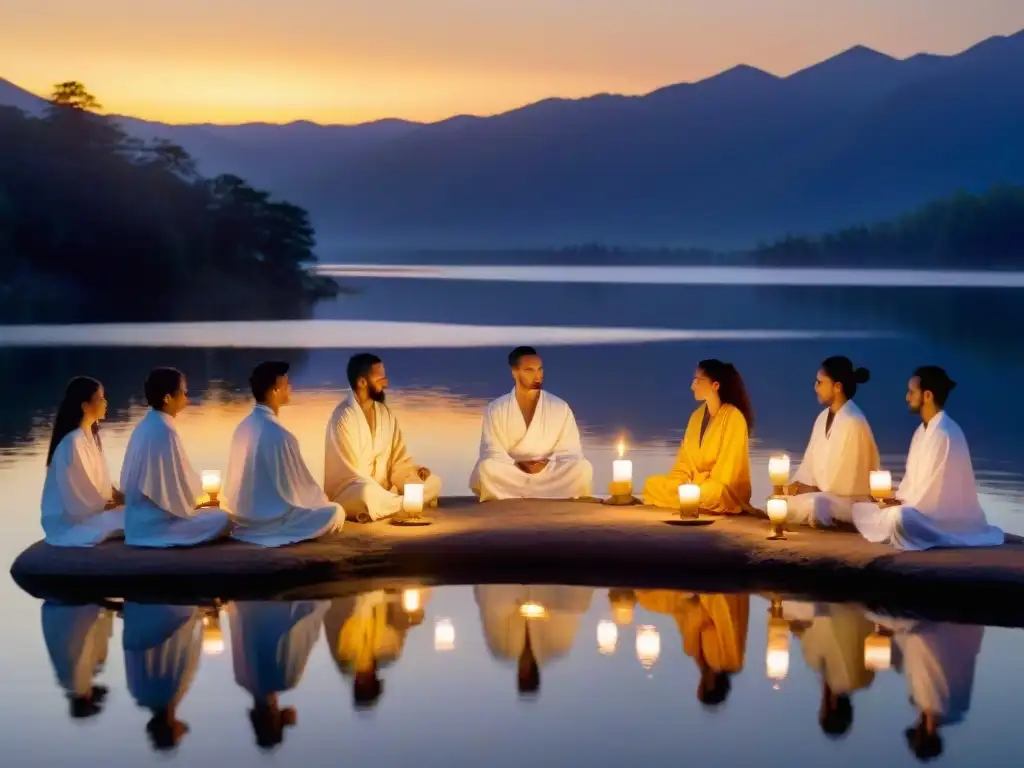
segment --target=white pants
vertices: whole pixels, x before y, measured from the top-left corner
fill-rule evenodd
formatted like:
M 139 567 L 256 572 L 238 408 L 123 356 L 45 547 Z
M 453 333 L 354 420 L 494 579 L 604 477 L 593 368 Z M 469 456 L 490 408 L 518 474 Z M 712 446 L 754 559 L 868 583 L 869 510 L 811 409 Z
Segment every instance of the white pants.
M 787 498 L 788 508 L 787 523 L 819 527 L 829 527 L 838 522 L 853 523 L 852 513 L 853 503 L 850 498 L 824 492 L 815 492 L 797 495 Z
M 550 461 L 541 472 L 532 475 L 524 472 L 514 465 L 490 459 L 486 459 L 477 463 L 470 480 L 471 489 L 481 502 L 506 499 L 573 499 L 589 496 L 591 492 L 593 469 L 589 461 L 583 459 Z

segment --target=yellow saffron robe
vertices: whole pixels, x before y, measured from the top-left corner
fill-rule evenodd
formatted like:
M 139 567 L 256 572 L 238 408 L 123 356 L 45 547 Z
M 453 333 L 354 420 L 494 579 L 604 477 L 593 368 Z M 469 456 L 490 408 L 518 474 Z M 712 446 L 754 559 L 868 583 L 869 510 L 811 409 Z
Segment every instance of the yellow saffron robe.
M 724 403 L 709 423 L 702 443 L 699 432 L 707 405 L 702 405 L 691 414 L 674 466 L 667 475 L 650 476 L 645 483 L 642 496 L 644 504 L 671 509 L 679 509 L 678 485 L 690 483 L 701 486 L 700 507 L 703 511 L 718 514 L 735 514 L 750 511 L 751 488 L 747 425 L 743 414 L 732 405 Z
M 743 669 L 749 619 L 749 596 L 736 594 L 697 594 L 666 590 L 637 590 L 637 602 L 648 611 L 670 615 L 675 618 L 683 643 L 684 653 L 716 672 L 738 673 Z

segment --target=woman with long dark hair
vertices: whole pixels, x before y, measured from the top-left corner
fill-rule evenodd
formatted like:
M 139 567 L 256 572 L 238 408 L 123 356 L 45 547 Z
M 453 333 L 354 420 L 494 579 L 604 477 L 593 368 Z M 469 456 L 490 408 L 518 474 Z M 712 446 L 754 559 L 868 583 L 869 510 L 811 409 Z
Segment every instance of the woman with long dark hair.
M 832 356 L 822 362 L 815 378 L 815 390 L 819 403 L 825 406 L 814 423 L 806 451 L 792 483 L 788 487 L 788 522 L 826 527 L 838 522 L 852 523 L 852 508 L 856 501 L 870 499 L 870 472 L 879 468 L 879 453 L 872 431 L 864 414 L 853 401 L 859 386 L 869 382 L 870 374 L 867 368 L 857 367 L 846 356 Z
M 46 542 L 56 546 L 91 546 L 123 533 L 124 523 L 123 497 L 113 488 L 98 433 L 98 423 L 106 416 L 107 404 L 103 387 L 99 381 L 86 377 L 76 377 L 69 382 L 57 411 L 47 456 L 47 471 L 41 502 L 43 528 Z
M 700 509 L 711 514 L 737 514 L 751 511 L 751 488 L 748 443 L 754 420 L 753 410 L 742 378 L 734 366 L 715 359 L 700 361 L 691 386 L 695 400 L 703 403 L 690 417 L 674 466 L 668 474 L 648 478 L 643 491 L 644 504 L 673 509 L 679 508 L 678 486 L 685 484 L 697 484 L 700 488 Z

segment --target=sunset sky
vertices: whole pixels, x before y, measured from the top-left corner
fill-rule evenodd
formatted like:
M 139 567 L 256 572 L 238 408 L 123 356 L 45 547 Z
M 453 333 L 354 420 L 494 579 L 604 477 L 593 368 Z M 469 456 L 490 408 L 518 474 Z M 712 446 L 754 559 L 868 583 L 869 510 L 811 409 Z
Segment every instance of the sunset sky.
M 743 62 L 783 76 L 859 43 L 901 58 L 918 52 L 955 53 L 991 35 L 1012 33 L 1024 28 L 1024 2 L 1017 0 L 287 0 L 178 0 L 172 3 L 137 0 L 0 0 L 0 77 L 42 95 L 58 80 L 79 79 L 99 98 L 107 111 L 172 122 L 314 121 L 352 123 L 388 116 L 427 121 L 461 113 L 492 114 L 549 96 L 576 97 L 601 92 L 642 93 L 670 83 L 697 80 Z

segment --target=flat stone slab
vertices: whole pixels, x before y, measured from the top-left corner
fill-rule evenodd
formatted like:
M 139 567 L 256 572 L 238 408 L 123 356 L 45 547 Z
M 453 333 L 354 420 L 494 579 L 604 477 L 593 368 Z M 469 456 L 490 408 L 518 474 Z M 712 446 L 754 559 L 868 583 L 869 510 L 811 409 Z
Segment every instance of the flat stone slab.
M 131 548 L 118 541 L 87 549 L 56 548 L 39 541 L 15 559 L 10 573 L 21 587 L 37 597 L 86 600 L 113 597 L 146 600 L 200 602 L 209 599 L 279 599 L 346 594 L 382 584 L 554 583 L 614 587 L 684 588 L 701 591 L 771 591 L 820 599 L 861 602 L 871 607 L 989 624 L 1024 625 L 1024 540 L 1014 536 L 997 548 L 901 553 L 865 541 L 855 533 L 797 528 L 780 541 L 768 540 L 768 521 L 749 517 L 716 518 L 712 525 L 689 527 L 671 525 L 672 513 L 643 506 L 617 507 L 582 501 L 509 501 L 480 504 L 469 498 L 447 499 L 429 515 L 434 524 L 424 527 L 397 527 L 386 521 L 363 525 L 348 522 L 340 535 L 273 550 L 231 540 L 189 549 L 158 550 Z

